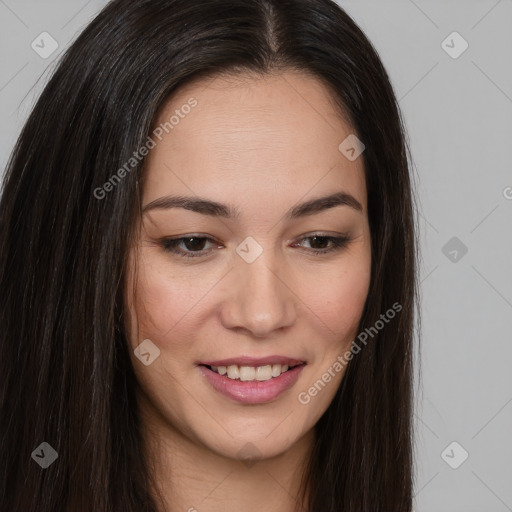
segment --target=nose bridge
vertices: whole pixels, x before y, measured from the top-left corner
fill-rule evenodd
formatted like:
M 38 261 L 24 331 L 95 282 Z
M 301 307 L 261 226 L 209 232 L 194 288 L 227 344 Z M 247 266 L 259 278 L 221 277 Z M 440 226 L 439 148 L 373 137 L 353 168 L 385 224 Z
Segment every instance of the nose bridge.
M 263 254 L 252 263 L 240 262 L 240 273 L 243 281 L 245 281 L 247 288 L 247 296 L 256 299 L 275 300 L 283 294 L 281 289 L 282 285 L 275 260 L 274 256 L 270 254 L 271 251 L 267 250 L 265 255 Z
M 243 251 L 235 263 L 234 284 L 236 291 L 234 295 L 235 303 L 231 305 L 232 314 L 230 320 L 230 326 L 243 327 L 251 331 L 255 336 L 264 336 L 273 330 L 292 324 L 294 317 L 294 296 L 289 287 L 285 285 L 283 276 L 279 274 L 279 268 L 283 267 L 277 263 L 279 256 L 269 248 L 260 251 L 259 255 L 253 260 L 244 257 Z M 248 247 L 241 244 L 242 249 Z M 250 250 L 255 250 L 253 245 Z

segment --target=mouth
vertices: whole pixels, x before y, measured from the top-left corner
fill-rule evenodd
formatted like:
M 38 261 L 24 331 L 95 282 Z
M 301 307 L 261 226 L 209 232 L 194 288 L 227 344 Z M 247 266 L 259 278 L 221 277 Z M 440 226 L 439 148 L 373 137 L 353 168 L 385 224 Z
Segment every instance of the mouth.
M 237 402 L 248 404 L 261 404 L 274 401 L 284 392 L 294 386 L 307 363 L 301 360 L 279 357 L 257 359 L 242 358 L 208 362 L 198 363 L 199 369 L 214 390 Z

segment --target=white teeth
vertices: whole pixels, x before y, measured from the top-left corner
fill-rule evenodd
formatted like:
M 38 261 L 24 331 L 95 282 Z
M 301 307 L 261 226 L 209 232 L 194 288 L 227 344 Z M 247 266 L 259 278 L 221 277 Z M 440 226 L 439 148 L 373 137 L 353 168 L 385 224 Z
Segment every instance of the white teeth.
M 256 373 L 256 369 L 253 367 L 242 366 L 241 368 L 240 366 L 240 373 L 239 371 L 241 381 L 251 381 L 255 379 Z
M 230 379 L 235 379 L 239 378 L 240 375 L 239 368 L 237 365 L 232 365 L 227 367 L 227 374 Z
M 260 381 L 264 381 L 269 380 L 272 378 L 272 366 L 270 365 L 265 365 L 267 366 L 257 367 L 255 372 L 256 376 L 256 380 Z
M 279 364 L 275 364 L 273 365 L 272 366 L 272 377 L 278 377 L 281 373 L 281 365 Z
M 232 365 L 228 366 L 212 366 L 211 369 L 218 374 L 227 376 L 229 378 L 234 380 L 238 379 L 241 381 L 264 381 L 278 377 L 289 369 L 289 365 L 272 364 L 274 365 L 267 365 L 256 367 Z

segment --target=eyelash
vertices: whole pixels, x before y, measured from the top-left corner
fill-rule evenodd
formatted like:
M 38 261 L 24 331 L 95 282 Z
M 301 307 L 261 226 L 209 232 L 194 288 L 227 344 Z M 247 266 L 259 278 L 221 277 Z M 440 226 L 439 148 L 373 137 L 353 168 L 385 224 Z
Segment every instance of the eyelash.
M 195 236 L 190 236 L 172 239 L 169 238 L 161 240 L 160 244 L 165 251 L 173 253 L 184 258 L 193 258 L 205 256 L 212 251 L 184 251 L 176 247 L 182 242 L 190 240 L 190 239 L 211 241 L 215 243 L 215 240 L 209 237 Z M 331 242 L 333 245 L 327 249 L 310 249 L 313 255 L 317 255 L 318 256 L 333 252 L 342 250 L 351 240 L 351 237 L 347 236 L 342 236 L 336 237 L 318 234 L 314 234 L 303 238 L 300 240 L 306 240 L 316 238 L 324 239 Z

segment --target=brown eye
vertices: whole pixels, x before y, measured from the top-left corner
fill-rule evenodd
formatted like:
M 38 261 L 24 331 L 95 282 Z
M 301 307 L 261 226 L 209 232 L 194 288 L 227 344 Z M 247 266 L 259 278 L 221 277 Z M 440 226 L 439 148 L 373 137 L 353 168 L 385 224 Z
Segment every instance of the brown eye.
M 312 242 L 310 245 L 315 249 L 325 249 L 329 247 L 319 247 L 318 246 L 318 245 L 323 246 L 327 244 L 328 245 L 331 241 L 328 237 L 316 236 L 314 236 L 309 238 Z
M 344 247 L 350 242 L 351 238 L 348 236 L 342 236 L 338 237 L 318 235 L 313 235 L 306 237 L 302 238 L 302 240 L 311 240 L 310 245 L 312 246 L 311 251 L 315 254 L 320 255 L 331 252 L 335 251 L 340 250 Z M 325 245 L 331 243 L 331 247 L 324 248 Z M 322 246 L 319 249 L 318 245 Z
M 208 237 L 192 236 L 184 237 L 172 239 L 165 239 L 161 241 L 161 245 L 165 251 L 174 253 L 184 257 L 196 257 L 203 256 L 211 251 L 205 251 L 204 246 L 207 241 L 215 242 L 214 240 Z M 180 248 L 180 246 L 185 248 Z
M 205 249 L 205 243 L 210 242 L 215 243 L 215 240 L 209 237 L 195 236 L 189 236 L 185 237 L 164 239 L 159 243 L 166 252 L 173 253 L 185 258 L 189 258 L 205 256 L 212 251 Z M 301 239 L 301 241 L 310 240 L 311 249 L 305 248 L 310 252 L 316 255 L 320 255 L 339 250 L 346 246 L 351 239 L 349 236 L 342 236 L 338 237 L 319 235 L 312 235 Z

